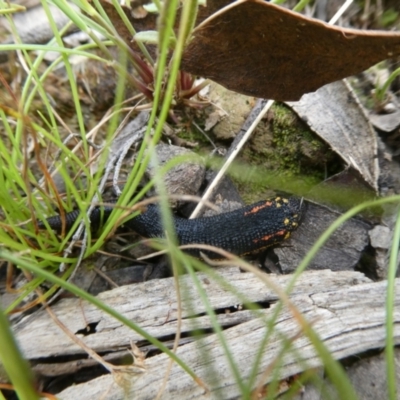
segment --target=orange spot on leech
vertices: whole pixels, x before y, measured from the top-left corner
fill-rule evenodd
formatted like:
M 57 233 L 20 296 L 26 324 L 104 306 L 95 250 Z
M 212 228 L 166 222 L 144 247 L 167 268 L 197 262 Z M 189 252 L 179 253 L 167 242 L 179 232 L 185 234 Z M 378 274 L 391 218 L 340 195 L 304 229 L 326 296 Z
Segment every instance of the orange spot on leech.
M 254 243 L 263 242 L 267 242 L 272 238 L 277 237 L 275 236 L 280 236 L 285 235 L 286 231 L 284 229 L 273 234 L 264 236 L 262 238 L 256 239 L 253 240 Z M 288 231 L 288 233 L 290 237 L 290 233 Z M 285 237 L 286 238 L 289 236 Z
M 253 242 L 256 243 L 257 243 L 261 241 L 267 241 L 271 238 L 275 236 L 276 235 L 269 235 L 265 236 L 260 239 L 253 239 Z
M 271 207 L 273 205 L 273 201 L 267 201 L 261 205 L 254 207 L 250 210 L 245 213 L 244 215 L 247 216 L 247 215 L 256 213 L 263 209 L 267 207 Z

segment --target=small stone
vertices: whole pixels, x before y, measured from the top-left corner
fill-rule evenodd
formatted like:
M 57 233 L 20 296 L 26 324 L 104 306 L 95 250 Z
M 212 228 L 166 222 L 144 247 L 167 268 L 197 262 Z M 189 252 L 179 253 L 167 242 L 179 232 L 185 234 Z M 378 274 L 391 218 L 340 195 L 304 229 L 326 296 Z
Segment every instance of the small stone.
M 219 139 L 225 140 L 234 138 L 240 130 L 247 117 L 251 111 L 255 103 L 255 98 L 232 92 L 225 88 L 213 82 L 210 87 L 209 101 L 216 106 L 216 109 L 219 110 L 219 121 L 215 123 L 212 129 L 213 134 Z M 208 121 L 209 126 L 210 124 L 215 121 Z
M 369 231 L 369 235 L 371 244 L 372 247 L 380 249 L 387 249 L 390 247 L 391 241 L 391 232 L 389 228 L 385 226 L 380 225 L 376 225 L 373 229 Z
M 397 111 L 397 107 L 392 103 L 388 103 L 383 107 L 383 111 L 388 114 L 393 113 Z
M 164 181 L 169 195 L 196 195 L 198 192 L 204 179 L 205 173 L 205 168 L 201 158 L 193 152 L 184 148 L 172 145 L 158 144 L 156 147 L 156 152 L 159 163 L 161 167 L 174 158 L 180 156 L 187 156 L 188 160 L 189 161 L 180 163 L 169 170 L 164 177 Z M 155 174 L 154 168 L 150 164 L 146 171 L 148 178 L 153 178 Z M 171 202 L 171 206 L 176 206 L 178 200 L 174 198 Z

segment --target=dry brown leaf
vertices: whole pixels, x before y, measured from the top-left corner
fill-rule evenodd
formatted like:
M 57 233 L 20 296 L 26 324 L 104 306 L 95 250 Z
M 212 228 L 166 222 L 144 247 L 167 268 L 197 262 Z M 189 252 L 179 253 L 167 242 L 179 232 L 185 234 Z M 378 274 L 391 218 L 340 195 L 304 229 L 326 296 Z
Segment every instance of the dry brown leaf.
M 366 31 L 334 27 L 318 20 L 312 19 L 262 0 L 232 2 L 231 0 L 207 0 L 207 7 L 200 7 L 193 38 L 186 48 L 183 55 L 181 69 L 192 74 L 211 79 L 231 90 L 256 97 L 287 101 L 296 101 L 305 93 L 311 92 L 326 84 L 360 72 L 382 60 L 400 55 L 400 32 Z M 99 0 L 118 33 L 132 49 L 137 50 L 137 45 L 112 4 L 105 0 Z M 156 29 L 156 15 L 149 13 L 143 18 L 136 18 L 128 7 L 122 8 L 137 32 Z M 151 46 L 147 46 L 153 55 L 155 49 Z
M 209 78 L 234 91 L 253 96 L 285 101 L 297 100 L 305 93 L 311 92 L 326 84 L 360 72 L 382 60 L 400 55 L 400 33 L 346 29 L 331 26 L 323 22 L 305 17 L 299 14 L 261 0 L 230 3 L 229 1 L 209 0 L 206 8 L 213 11 L 229 3 L 227 10 L 201 23 L 193 33 L 194 37 L 185 50 L 182 61 L 182 69 L 193 74 Z

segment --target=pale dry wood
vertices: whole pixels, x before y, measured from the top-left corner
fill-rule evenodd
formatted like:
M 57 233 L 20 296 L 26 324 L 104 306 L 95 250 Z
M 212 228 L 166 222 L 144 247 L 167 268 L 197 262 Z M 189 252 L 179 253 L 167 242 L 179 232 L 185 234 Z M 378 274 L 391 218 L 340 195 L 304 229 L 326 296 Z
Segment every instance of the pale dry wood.
M 362 283 L 329 291 L 302 294 L 298 292 L 290 299 L 307 319 L 313 323 L 313 327 L 330 351 L 335 359 L 339 359 L 368 350 L 384 346 L 385 338 L 385 311 L 386 281 L 377 283 Z M 208 394 L 174 363 L 163 398 L 167 399 L 240 398 L 240 392 L 216 334 L 213 334 L 201 340 L 179 347 L 178 355 L 186 362 L 207 385 L 212 394 Z M 58 394 L 59 399 L 83 398 L 88 399 L 120 399 L 127 398 L 152 399 L 156 396 L 169 361 L 166 355 L 162 354 L 146 360 L 147 371 L 140 375 L 131 376 L 129 385 L 118 386 L 111 375 L 106 375 L 89 382 L 69 388 Z M 242 379 L 247 379 L 266 329 L 261 319 L 257 318 L 224 331 L 225 338 L 238 366 Z M 294 342 L 295 352 L 289 352 L 283 359 L 280 377 L 284 378 L 309 368 L 320 366 L 321 362 L 310 343 L 304 336 L 300 335 Z M 270 363 L 274 361 L 282 346 L 281 335 L 292 337 L 299 332 L 299 326 L 290 311 L 284 309 L 280 314 L 274 328 L 274 334 L 264 349 L 258 377 L 263 373 Z M 394 342 L 400 344 L 400 279 L 396 283 L 394 323 Z M 267 315 L 271 315 L 272 309 L 262 311 Z M 317 272 L 305 276 L 317 275 Z M 269 378 L 262 383 L 268 383 Z
M 169 278 L 125 286 L 102 293 L 97 297 L 157 338 L 175 334 L 177 323 L 177 309 L 175 288 L 173 279 Z M 142 337 L 92 305 L 75 298 L 65 299 L 52 307 L 54 313 L 67 328 L 75 333 L 85 328 L 85 323 L 97 323 L 96 332 L 87 336 L 79 335 L 86 344 L 96 351 L 114 351 L 124 349 L 130 346 L 130 341 L 140 341 Z M 84 352 L 66 336 L 53 322 L 45 312 L 39 312 L 33 319 L 29 316 L 15 327 L 16 337 L 26 358 L 31 359 L 80 353 Z M 337 274 L 325 269 L 325 271 L 308 271 L 303 274 L 296 284 L 293 295 L 303 294 L 310 295 L 314 293 L 337 290 L 341 287 L 368 281 L 361 273 L 351 272 Z M 237 267 L 219 269 L 221 277 L 240 293 L 244 294 L 250 302 L 275 302 L 279 297 L 257 278 L 249 273 L 241 273 Z M 184 301 L 182 307 L 182 333 L 192 331 L 194 327 L 207 329 L 212 326 L 208 317 L 188 318 L 206 312 L 205 306 L 197 293 L 189 276 L 182 276 L 181 281 Z M 202 273 L 198 276 L 212 308 L 216 310 L 228 308 L 244 302 L 242 298 L 223 287 Z M 247 310 L 233 313 L 217 315 L 222 326 L 230 326 L 255 318 Z M 285 287 L 291 278 L 290 276 L 273 276 L 269 276 L 275 284 Z

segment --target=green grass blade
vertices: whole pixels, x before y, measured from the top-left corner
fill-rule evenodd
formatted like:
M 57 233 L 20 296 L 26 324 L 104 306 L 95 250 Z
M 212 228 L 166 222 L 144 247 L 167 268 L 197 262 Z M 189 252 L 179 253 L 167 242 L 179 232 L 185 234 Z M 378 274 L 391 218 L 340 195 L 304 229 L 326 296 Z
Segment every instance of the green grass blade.
M 34 388 L 33 377 L 28 364 L 24 359 L 19 350 L 10 328 L 7 318 L 0 308 L 0 359 L 4 368 L 8 375 L 20 400 L 31 400 L 40 399 Z
M 387 377 L 388 399 L 393 400 L 397 400 L 396 367 L 394 348 L 395 344 L 393 339 L 394 335 L 394 314 L 395 286 L 395 281 L 398 265 L 398 260 L 400 237 L 400 211 L 397 216 L 390 255 L 388 275 L 388 282 L 386 298 L 386 338 L 385 353 Z

